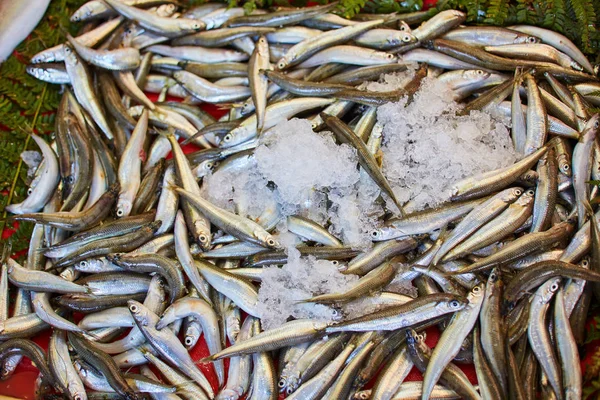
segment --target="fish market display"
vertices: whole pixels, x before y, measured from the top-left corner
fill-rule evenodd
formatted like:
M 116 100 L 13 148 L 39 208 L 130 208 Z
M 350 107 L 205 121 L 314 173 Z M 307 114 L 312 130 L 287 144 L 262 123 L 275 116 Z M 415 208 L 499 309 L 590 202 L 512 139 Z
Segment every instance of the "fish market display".
M 506 28 L 464 26 L 465 13 L 449 10 L 437 13 L 366 15 L 347 20 L 335 14 L 337 5 L 252 11 L 213 2 L 187 9 L 169 0 L 90 0 L 71 16 L 82 27 L 81 33 L 34 56 L 26 72 L 41 80 L 64 87 L 53 136 L 32 136 L 40 152 L 23 155 L 32 171 L 27 199 L 7 207 L 11 220 L 35 223 L 24 262 L 12 257 L 8 243 L 3 249 L 0 273 L 0 359 L 3 380 L 10 377 L 25 356 L 38 367 L 37 394 L 80 400 L 89 398 L 164 399 L 344 399 L 582 399 L 582 383 L 578 347 L 582 342 L 591 297 L 600 297 L 600 211 L 596 209 L 600 176 L 599 115 L 592 112 L 600 103 L 600 84 L 588 59 L 565 37 L 548 29 L 519 25 Z M 210 353 L 199 361 L 189 352 L 203 340 Z M 31 339 L 50 329 L 47 351 Z M 475 364 L 476 386 L 458 366 Z M 413 367 L 423 374 L 423 382 L 405 381 Z M 441 333 L 433 349 L 425 341 L 432 329 Z

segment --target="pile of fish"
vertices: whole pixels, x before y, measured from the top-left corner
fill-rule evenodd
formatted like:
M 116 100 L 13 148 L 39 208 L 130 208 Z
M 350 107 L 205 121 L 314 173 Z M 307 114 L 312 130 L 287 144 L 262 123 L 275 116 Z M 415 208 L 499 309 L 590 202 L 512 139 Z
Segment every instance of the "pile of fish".
M 427 12 L 383 16 L 362 14 L 347 20 L 334 13 L 337 3 L 303 9 L 256 10 L 247 16 L 243 9 L 210 3 L 186 10 L 167 0 L 90 0 L 73 15 L 73 22 L 83 22 L 80 34 L 33 57 L 27 73 L 65 88 L 51 144 L 32 135 L 43 156 L 24 202 L 8 206 L 14 220 L 35 222 L 26 261 L 22 266 L 4 250 L 0 280 L 0 357 L 3 378 L 9 377 L 24 356 L 32 360 L 41 373 L 36 387 L 42 396 L 51 388 L 67 398 L 239 399 L 276 399 L 282 391 L 291 399 L 537 399 L 581 399 L 582 381 L 578 351 L 592 295 L 600 298 L 600 211 L 593 213 L 597 189 L 589 180 L 600 180 L 599 116 L 589 114 L 590 104 L 600 105 L 600 85 L 588 60 L 565 36 L 542 28 L 521 25 L 508 28 L 462 26 L 466 15 L 449 9 L 430 18 Z M 256 220 L 214 205 L 201 196 L 202 179 L 214 169 L 245 165 L 264 132 L 297 115 L 310 119 L 314 130 L 332 130 L 337 140 L 357 150 L 358 166 L 371 177 L 391 206 L 380 228 L 372 232 L 373 248 L 361 252 L 341 242 L 324 227 L 299 215 L 283 217 L 271 206 Z M 512 166 L 455 182 L 449 202 L 406 215 L 375 158 L 382 138 L 376 122 L 376 106 L 413 96 L 425 77 L 444 81 L 464 104 L 463 113 L 490 109 L 511 120 L 511 137 L 522 158 Z M 355 319 L 342 315 L 334 323 L 300 318 L 263 332 L 256 305 L 263 266 L 286 264 L 287 252 L 277 240 L 276 226 L 282 222 L 303 241 L 300 254 L 337 263 L 341 272 L 360 276 L 351 290 L 312 297 L 304 302 L 337 306 L 369 297 L 379 308 Z M 385 92 L 367 91 L 362 83 L 408 68 L 418 62 L 417 72 L 398 89 Z M 419 290 L 416 299 L 387 290 L 391 280 L 413 282 Z M 188 354 L 203 334 L 211 356 L 198 362 Z M 218 121 L 199 107 L 208 102 L 230 110 Z M 472 385 L 457 364 L 474 362 L 479 386 Z M 435 326 L 442 333 L 434 350 L 425 343 L 425 329 Z M 52 330 L 47 352 L 30 339 L 47 328 Z M 220 387 L 212 387 L 198 363 L 213 367 Z M 414 366 L 424 374 L 424 382 L 402 382 Z M 197 145 L 200 150 L 185 154 L 179 141 Z M 151 101 L 146 93 L 158 93 L 158 101 Z M 167 96 L 182 98 L 183 102 L 167 101 Z M 363 388 L 377 376 L 371 390 Z M 228 372 L 222 359 L 229 358 Z

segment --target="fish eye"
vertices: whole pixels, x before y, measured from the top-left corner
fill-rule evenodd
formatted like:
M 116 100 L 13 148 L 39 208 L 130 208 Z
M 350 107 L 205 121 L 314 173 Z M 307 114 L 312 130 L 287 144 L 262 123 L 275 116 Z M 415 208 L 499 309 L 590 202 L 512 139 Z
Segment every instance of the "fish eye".
M 119 208 L 116 213 L 117 217 L 122 217 L 124 215 L 124 211 L 120 208 Z
M 375 230 L 371 232 L 371 236 L 373 237 L 377 237 L 379 236 L 379 232 Z
M 404 35 L 402 39 L 402 41 L 407 43 L 411 41 L 411 36 L 407 35 Z
M 32 188 L 30 188 L 27 190 L 27 194 L 30 195 L 31 195 L 32 191 L 33 192 Z
M 482 70 L 478 70 L 475 72 L 479 75 L 483 75 L 484 73 L 484 71 Z
M 583 259 L 585 260 L 582 260 L 581 264 L 583 267 L 587 267 L 589 264 L 588 260 L 587 259 Z
M 392 54 L 387 54 L 386 57 L 387 59 L 391 60 L 395 58 L 396 57 Z
M 331 261 L 332 265 L 337 266 L 339 265 L 339 261 L 337 260 L 333 260 Z
M 529 195 L 534 195 L 534 191 L 531 189 L 526 192 L 528 196 Z
M 450 304 L 451 307 L 454 308 L 458 308 L 460 304 L 459 303 L 457 300 L 453 300 Z
M 495 281 L 497 277 L 496 274 L 497 273 L 492 272 L 489 277 L 491 279 L 489 280 Z
M 285 68 L 285 63 L 281 62 L 277 64 L 278 68 L 281 69 Z
M 558 290 L 558 285 L 557 283 L 553 283 L 551 286 L 551 291 L 555 291 Z
M 83 397 L 80 395 L 75 395 L 73 399 L 76 400 L 83 400 Z
M 284 378 L 283 378 L 279 380 L 278 385 L 279 388 L 284 388 L 286 386 L 286 382 Z
M 137 305 L 133 304 L 129 306 L 129 308 L 131 312 L 135 313 L 138 312 L 139 309 L 138 309 Z
M 515 191 L 516 195 L 520 195 L 522 194 L 522 190 L 520 189 L 516 189 Z
M 570 169 L 570 166 L 567 164 L 566 163 L 563 167 L 563 169 L 568 170 Z
M 477 286 L 473 288 L 472 291 L 474 293 L 479 293 L 481 290 L 481 288 Z
M 84 268 L 87 267 L 88 263 L 86 260 L 83 260 L 79 263 L 80 267 Z
M 191 346 L 193 343 L 193 339 L 190 337 L 186 337 L 184 341 L 185 345 L 187 346 Z
M 594 128 L 597 129 L 600 127 L 600 121 L 596 121 L 594 124 Z
M 232 135 L 230 134 L 228 134 L 222 139 L 226 142 L 230 142 L 232 139 Z
M 198 238 L 201 243 L 206 243 L 208 241 L 208 237 L 205 235 L 200 235 Z
M 537 41 L 538 40 L 534 37 L 529 37 L 528 39 L 529 43 L 536 43 Z
M 269 239 L 268 238 L 267 243 L 269 246 L 273 246 L 275 245 L 275 241 L 273 239 Z

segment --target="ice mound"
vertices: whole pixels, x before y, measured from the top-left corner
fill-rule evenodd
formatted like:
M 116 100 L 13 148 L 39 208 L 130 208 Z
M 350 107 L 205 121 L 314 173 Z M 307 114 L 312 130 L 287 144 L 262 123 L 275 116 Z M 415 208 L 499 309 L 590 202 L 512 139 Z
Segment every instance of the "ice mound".
M 311 257 L 301 257 L 299 252 L 291 246 L 288 250 L 288 263 L 280 267 L 266 267 L 262 276 L 262 281 L 259 291 L 258 301 L 263 329 L 270 329 L 281 325 L 291 317 L 298 318 L 308 318 L 328 322 L 335 320 L 339 315 L 336 310 L 328 306 L 310 303 L 295 303 L 299 301 L 317 295 L 345 291 L 359 278 L 355 276 L 344 275 L 339 272 L 336 263 L 325 260 L 317 260 Z
M 262 176 L 258 170 L 255 158 L 250 156 L 245 158 L 236 166 L 218 169 L 213 173 L 205 177 L 202 186 L 202 191 L 205 198 L 214 204 L 233 212 L 255 219 L 270 205 L 275 201 L 275 196 L 272 190 L 268 186 L 267 180 Z
M 258 168 L 265 178 L 276 184 L 281 202 L 292 207 L 303 204 L 313 199 L 313 192 L 318 191 L 332 190 L 345 191 L 350 189 L 359 179 L 356 151 L 347 145 L 338 146 L 330 132 L 313 133 L 309 120 L 293 119 L 277 126 L 264 137 L 255 152 Z
M 374 207 L 373 203 L 379 194 L 379 190 L 369 177 L 359 172 L 356 151 L 347 144 L 337 145 L 331 132 L 313 132 L 309 120 L 293 119 L 277 126 L 264 137 L 255 152 L 258 169 L 266 179 L 273 182 L 277 187 L 276 191 L 284 215 L 300 214 L 319 223 L 331 222 L 330 231 L 342 240 L 344 244 L 358 248 L 368 248 L 371 244 L 368 233 L 376 225 L 376 217 L 382 214 L 382 207 Z
M 450 89 L 444 84 L 435 80 L 425 80 L 410 105 L 406 99 L 384 105 L 378 109 L 378 121 L 383 124 L 383 171 L 390 182 L 399 201 L 407 202 L 406 211 L 416 210 L 434 206 L 448 199 L 450 195 L 449 188 L 455 182 L 465 177 L 511 165 L 516 161 L 517 155 L 512 145 L 507 126 L 491 117 L 488 113 L 476 111 L 467 116 L 457 116 L 458 104 L 452 100 Z

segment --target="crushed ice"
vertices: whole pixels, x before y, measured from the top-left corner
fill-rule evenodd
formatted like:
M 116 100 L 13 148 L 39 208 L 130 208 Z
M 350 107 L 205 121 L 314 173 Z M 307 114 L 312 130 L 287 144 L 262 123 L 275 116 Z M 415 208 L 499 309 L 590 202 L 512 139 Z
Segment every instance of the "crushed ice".
M 220 206 L 255 219 L 267 208 L 276 204 L 282 217 L 296 214 L 309 218 L 326 227 L 347 246 L 367 250 L 372 245 L 367 233 L 379 223 L 384 211 L 378 187 L 358 166 L 356 151 L 347 145 L 337 145 L 331 132 L 313 132 L 309 120 L 293 119 L 277 126 L 262 136 L 253 156 L 239 156 L 204 179 L 202 190 L 209 200 Z M 457 116 L 458 104 L 453 101 L 449 88 L 437 80 L 426 78 L 410 105 L 405 98 L 378 108 L 378 122 L 383 128 L 383 171 L 390 182 L 398 199 L 407 204 L 406 211 L 412 211 L 434 206 L 448 199 L 450 184 L 464 177 L 510 165 L 517 159 L 506 125 L 484 112 L 473 112 L 467 116 Z M 267 329 L 278 326 L 290 318 L 310 318 L 331 321 L 340 315 L 333 308 L 322 305 L 296 303 L 311 296 L 348 290 L 358 278 L 341 274 L 335 263 L 301 256 L 295 248 L 300 242 L 299 238 L 287 231 L 284 224 L 279 225 L 279 241 L 287 247 L 289 261 L 281 267 L 269 267 L 265 269 L 259 295 L 263 326 Z M 414 75 L 414 68 L 403 72 L 382 76 L 379 82 L 368 84 L 369 90 L 392 90 L 401 86 Z M 414 294 L 414 286 L 396 281 L 390 289 L 397 292 Z

